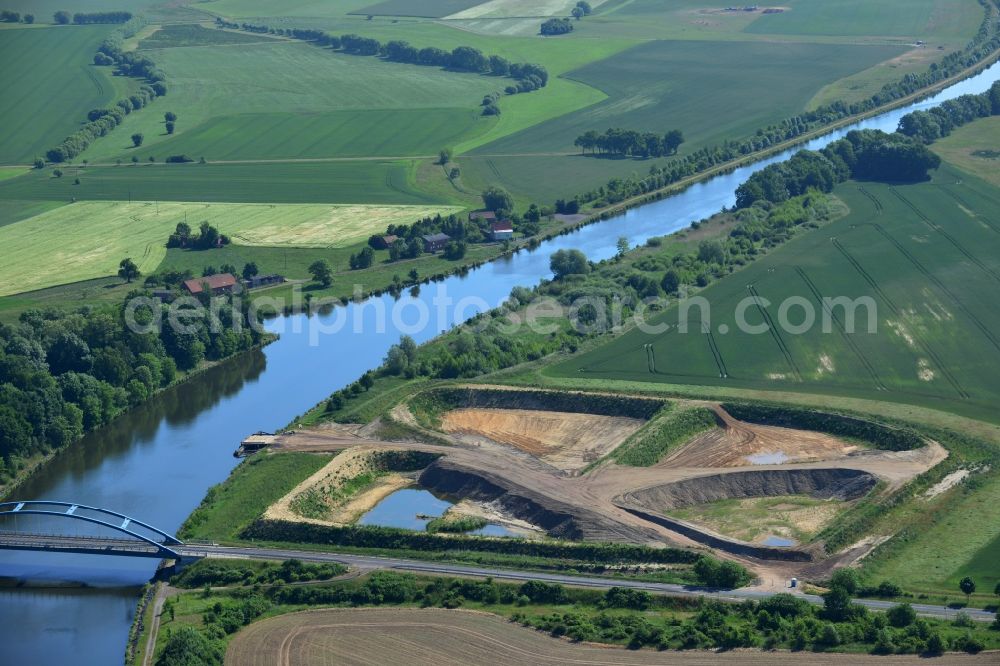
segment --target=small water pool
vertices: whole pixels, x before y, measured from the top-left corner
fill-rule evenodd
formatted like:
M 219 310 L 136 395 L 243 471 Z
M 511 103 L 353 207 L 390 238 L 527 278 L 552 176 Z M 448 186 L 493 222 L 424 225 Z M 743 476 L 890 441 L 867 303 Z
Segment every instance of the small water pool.
M 426 489 L 408 488 L 396 491 L 384 498 L 358 520 L 358 524 L 407 529 L 422 532 L 433 517 L 443 516 L 454 503 L 437 497 Z M 466 534 L 489 536 L 516 536 L 512 531 L 501 525 L 495 524 L 489 524 Z
M 788 538 L 775 535 L 769 535 L 762 541 L 762 545 L 774 547 L 789 547 L 794 546 L 798 543 L 793 539 Z
M 761 452 L 747 456 L 746 459 L 751 465 L 763 465 L 782 464 L 786 462 L 790 459 L 788 455 L 781 451 L 777 452 Z

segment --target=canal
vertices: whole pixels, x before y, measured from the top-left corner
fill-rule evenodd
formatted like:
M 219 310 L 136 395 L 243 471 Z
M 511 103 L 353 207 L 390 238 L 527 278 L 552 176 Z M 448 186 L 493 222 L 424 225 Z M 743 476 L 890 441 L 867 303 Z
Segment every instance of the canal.
M 532 286 L 549 275 L 549 256 L 558 249 L 579 248 L 593 261 L 614 256 L 618 237 L 626 236 L 631 246 L 673 232 L 735 203 L 734 190 L 756 170 L 791 156 L 792 150 L 697 184 L 678 194 L 546 242 L 533 251 L 525 251 L 435 284 L 424 285 L 416 296 L 406 292 L 397 300 L 388 294 L 311 317 L 296 315 L 274 319 L 267 326 L 282 336 L 276 343 L 213 368 L 170 390 L 66 450 L 31 479 L 12 499 L 47 499 L 99 506 L 127 514 L 173 533 L 213 485 L 224 480 L 236 462 L 231 453 L 249 432 L 280 429 L 333 392 L 380 364 L 388 348 L 405 332 L 421 343 L 482 310 L 498 306 L 515 286 Z M 117 664 L 122 660 L 138 592 L 121 587 L 142 585 L 154 571 L 152 561 L 110 557 L 1 551 L 0 576 L 36 581 L 81 581 L 94 587 L 85 590 L 36 587 L 0 590 L 0 664 Z M 809 142 L 805 147 L 818 149 L 853 129 L 872 128 L 893 132 L 901 115 L 965 94 L 983 92 L 1000 77 L 1000 63 L 919 103 L 892 111 Z M 383 309 L 386 326 L 377 326 Z M 421 322 L 424 313 L 431 313 L 426 324 Z

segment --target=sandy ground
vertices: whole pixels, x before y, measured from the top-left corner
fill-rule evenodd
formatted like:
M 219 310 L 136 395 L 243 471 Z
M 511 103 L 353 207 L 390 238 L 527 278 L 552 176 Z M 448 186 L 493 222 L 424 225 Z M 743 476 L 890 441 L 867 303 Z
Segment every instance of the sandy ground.
M 946 476 L 939 482 L 925 492 L 924 498 L 929 500 L 948 490 L 970 475 L 970 471 L 966 469 L 962 469 L 951 473 Z
M 584 643 L 575 643 L 526 628 L 491 614 L 461 610 L 376 608 L 372 609 L 323 609 L 283 615 L 256 622 L 241 630 L 229 644 L 224 662 L 230 666 L 306 666 L 333 664 L 344 666 L 395 664 L 446 666 L 471 664 L 556 666 L 561 665 L 594 666 L 598 665 L 645 666 L 657 665 L 712 666 L 719 664 L 745 664 L 767 666 L 777 663 L 799 666 L 914 665 L 926 661 L 917 656 L 892 655 L 884 656 L 831 654 L 803 652 L 765 652 L 757 650 L 662 652 L 649 649 L 635 650 Z M 974 656 L 949 654 L 932 660 L 941 666 L 996 664 L 996 652 Z
M 442 416 L 442 428 L 445 432 L 478 440 L 483 438 L 511 446 L 537 457 L 556 468 L 566 471 L 576 471 L 597 460 L 616 448 L 643 425 L 644 421 L 631 418 L 560 412 L 468 408 L 448 412 Z
M 680 449 L 661 464 L 670 466 L 689 467 L 738 467 L 757 464 L 830 460 L 843 458 L 861 449 L 861 447 L 822 433 L 748 424 L 735 419 L 719 407 L 715 407 L 716 413 L 724 423 L 724 427 L 703 434 Z
M 546 536 L 544 530 L 525 521 L 515 518 L 504 512 L 493 503 L 485 503 L 466 499 L 462 499 L 451 507 L 445 514 L 449 516 L 467 516 L 484 518 L 490 523 L 504 526 L 521 537 L 530 538 L 538 538 Z
M 308 518 L 295 513 L 291 506 L 294 499 L 302 493 L 312 488 L 337 488 L 344 482 L 369 470 L 367 460 L 373 448 L 357 445 L 364 440 L 353 439 L 354 447 L 340 453 L 321 469 L 299 484 L 277 502 L 270 506 L 264 514 L 265 519 L 329 525 L 339 525 L 352 523 L 390 494 L 413 483 L 413 477 L 397 473 L 389 473 L 379 477 L 371 487 L 341 504 L 331 505 L 329 515 L 324 519 Z M 335 438 L 343 435 L 336 430 L 329 431 Z

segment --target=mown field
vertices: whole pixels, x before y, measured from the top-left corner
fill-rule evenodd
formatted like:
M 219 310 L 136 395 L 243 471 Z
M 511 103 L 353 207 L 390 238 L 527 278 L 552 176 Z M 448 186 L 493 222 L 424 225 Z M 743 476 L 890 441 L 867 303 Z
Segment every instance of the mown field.
M 982 179 L 1000 188 L 1000 116 L 981 119 L 958 129 L 949 136 L 934 143 L 932 149 L 943 158 L 963 171 Z
M 848 183 L 836 189 L 836 194 L 851 207 L 851 214 L 817 231 L 803 235 L 734 276 L 714 284 L 699 294 L 710 304 L 706 310 L 694 306 L 683 319 L 675 307 L 657 321 L 673 325 L 670 330 L 654 335 L 636 330 L 551 370 L 554 375 L 839 394 L 934 406 L 996 422 L 1000 382 L 989 359 L 1000 355 L 1000 314 L 993 299 L 1000 277 L 999 230 L 996 213 L 1000 190 L 946 167 L 930 183 L 902 186 Z M 840 334 L 833 321 L 846 321 L 843 307 L 829 315 L 831 332 L 823 333 L 821 298 L 872 298 L 876 333 L 868 333 L 868 310 L 858 308 L 854 334 Z M 804 307 L 812 308 L 816 323 L 805 332 L 794 329 L 805 321 Z M 787 301 L 793 304 L 785 313 L 791 326 L 778 326 L 780 305 Z M 744 333 L 737 321 L 738 306 L 747 326 L 760 327 L 757 333 Z M 689 332 L 680 332 L 678 324 L 686 318 Z M 653 361 L 643 345 L 651 345 Z
M 104 70 L 91 64 L 94 51 L 110 30 L 110 26 L 73 26 L 58 28 L 7 29 L 0 31 L 0 90 L 0 123 L 3 127 L 3 139 L 0 143 L 0 163 L 28 164 L 75 131 L 91 108 L 99 107 L 115 99 L 116 84 Z
M 79 202 L 0 228 L 0 246 L 4 247 L 4 261 L 0 268 L 0 296 L 102 277 L 115 275 L 120 259 L 131 256 L 144 274 L 154 271 L 167 255 L 166 239 L 178 223 L 186 221 L 194 228 L 206 220 L 232 238 L 234 245 L 341 249 L 364 242 L 372 233 L 382 232 L 390 222 L 406 224 L 429 215 L 454 212 L 457 208 L 416 206 L 335 206 L 316 204 L 215 204 L 176 202 L 117 202 Z M 198 273 L 204 265 L 225 263 L 214 252 L 195 252 L 201 262 L 194 268 Z

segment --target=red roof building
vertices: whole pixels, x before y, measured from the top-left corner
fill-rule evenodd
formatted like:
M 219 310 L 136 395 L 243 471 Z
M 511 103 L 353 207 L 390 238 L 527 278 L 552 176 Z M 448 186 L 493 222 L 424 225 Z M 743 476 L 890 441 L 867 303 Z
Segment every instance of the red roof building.
M 491 233 L 493 240 L 497 241 L 504 240 L 511 240 L 514 232 L 511 221 L 505 220 L 504 221 L 496 222 L 491 225 Z
M 232 293 L 237 290 L 238 282 L 236 277 L 228 273 L 224 273 L 190 279 L 184 282 L 185 289 L 192 295 L 203 293 L 206 285 L 213 295 L 217 295 L 225 293 Z

